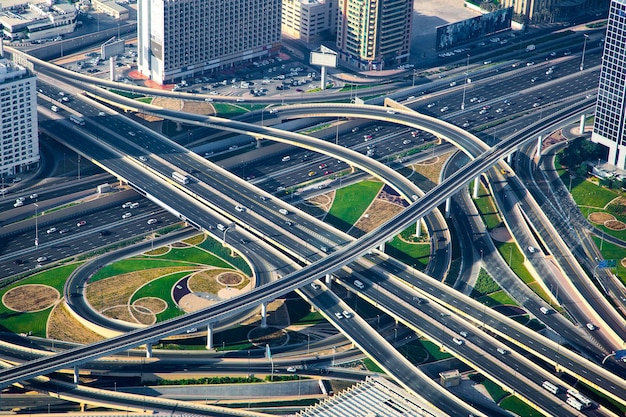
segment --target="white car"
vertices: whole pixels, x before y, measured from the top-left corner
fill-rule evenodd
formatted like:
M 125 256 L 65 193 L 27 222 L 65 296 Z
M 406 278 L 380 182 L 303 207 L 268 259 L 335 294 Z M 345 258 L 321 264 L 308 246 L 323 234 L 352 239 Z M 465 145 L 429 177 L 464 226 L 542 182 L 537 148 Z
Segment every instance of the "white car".
M 445 112 L 449 110 L 449 107 L 447 106 L 445 106 L 441 108 L 440 111 L 441 112 Z
M 45 262 L 48 258 L 44 256 L 43 256 L 36 258 L 36 262 L 39 263 Z
M 147 161 L 147 157 L 142 155 L 141 157 L 140 155 L 138 159 L 143 162 L 146 162 Z
M 537 249 L 532 246 L 530 246 L 527 248 L 529 253 L 533 254 L 536 253 Z
M 343 316 L 347 319 L 351 318 L 351 314 L 347 311 L 345 309 L 342 313 Z
M 411 140 L 407 139 L 402 142 L 404 143 L 402 144 L 407 145 L 411 143 Z
M 289 214 L 288 210 L 287 210 L 283 208 L 282 208 L 278 210 L 279 212 L 280 213 L 284 215 L 288 215 Z
M 125 208 L 129 208 L 131 206 L 132 202 L 127 202 L 123 204 L 122 205 L 121 207 L 125 209 Z
M 237 205 L 236 207 L 235 205 L 235 210 L 239 212 L 244 212 L 246 210 L 245 207 L 244 207 Z
M 153 219 L 149 219 L 147 222 L 147 224 L 151 225 L 157 223 L 157 219 L 151 218 Z
M 126 219 L 132 216 L 132 213 L 128 212 L 126 214 L 125 212 L 122 216 L 121 215 L 122 219 Z
M 593 331 L 597 328 L 596 327 L 594 324 L 590 323 L 586 323 L 586 327 L 591 331 Z
M 36 199 L 38 198 L 38 194 L 36 193 L 34 193 L 30 195 L 29 198 L 32 199 Z
M 316 289 L 316 290 L 320 288 L 320 286 L 314 282 L 309 285 L 314 289 Z
M 53 233 L 57 231 L 57 228 L 56 227 L 52 227 L 50 228 L 45 232 L 48 234 L 49 234 Z
M 98 114 L 98 116 L 102 117 L 106 116 L 106 113 L 102 111 L 99 111 Z
M 127 131 L 128 135 L 133 137 L 136 136 L 136 133 L 132 131 L 128 131 L 128 133 Z
M 335 312 L 334 314 L 338 320 L 341 320 L 343 317 L 342 313 L 340 312 Z
M 459 346 L 464 344 L 464 341 L 461 339 L 455 337 L 454 339 L 453 337 L 453 342 L 458 345 L 459 345 Z
M 298 370 L 294 367 L 288 367 L 286 370 L 286 371 L 292 373 L 294 373 Z
M 139 207 L 139 203 L 137 202 L 132 202 L 134 203 L 130 204 L 129 208 L 134 209 Z
M 24 205 L 23 201 L 19 201 L 19 200 L 15 202 L 14 205 L 15 208 L 20 207 Z

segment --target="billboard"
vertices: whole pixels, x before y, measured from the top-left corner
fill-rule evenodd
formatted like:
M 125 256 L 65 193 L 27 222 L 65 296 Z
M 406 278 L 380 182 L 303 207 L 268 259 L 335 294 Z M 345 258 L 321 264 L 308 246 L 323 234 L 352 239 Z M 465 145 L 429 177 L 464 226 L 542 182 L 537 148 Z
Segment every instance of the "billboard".
M 318 51 L 311 51 L 310 56 L 310 64 L 313 65 L 327 67 L 335 68 L 337 65 L 337 53 L 323 46 L 321 46 Z
M 513 8 L 509 7 L 469 19 L 437 27 L 436 30 L 436 50 L 446 49 L 471 40 L 476 40 L 482 37 L 504 30 L 510 29 L 513 15 Z
M 107 59 L 114 56 L 123 55 L 125 47 L 125 40 L 119 40 L 117 41 L 109 41 L 101 45 L 101 56 L 103 60 Z

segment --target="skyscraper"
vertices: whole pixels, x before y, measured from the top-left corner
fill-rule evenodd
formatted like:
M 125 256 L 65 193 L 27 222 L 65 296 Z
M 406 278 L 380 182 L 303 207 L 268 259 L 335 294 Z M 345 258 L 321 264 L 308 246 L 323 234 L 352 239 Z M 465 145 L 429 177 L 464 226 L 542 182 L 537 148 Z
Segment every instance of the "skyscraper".
M 138 67 L 140 72 L 160 84 L 170 83 L 199 74 L 230 67 L 242 62 L 277 53 L 280 47 L 281 19 L 281 0 L 138 0 Z
M 26 69 L 2 57 L 2 48 L 0 47 L 0 173 L 2 177 L 14 175 L 28 170 L 39 162 L 40 156 L 38 138 L 36 77 Z
M 413 0 L 339 0 L 339 12 L 337 26 L 337 44 L 340 59 L 355 67 L 366 70 L 394 68 L 401 64 L 408 62 L 409 57 L 413 8 Z
M 612 0 L 610 4 L 598 90 L 598 96 L 593 131 L 591 140 L 608 148 L 608 162 L 624 170 L 626 161 L 626 41 L 626 0 Z

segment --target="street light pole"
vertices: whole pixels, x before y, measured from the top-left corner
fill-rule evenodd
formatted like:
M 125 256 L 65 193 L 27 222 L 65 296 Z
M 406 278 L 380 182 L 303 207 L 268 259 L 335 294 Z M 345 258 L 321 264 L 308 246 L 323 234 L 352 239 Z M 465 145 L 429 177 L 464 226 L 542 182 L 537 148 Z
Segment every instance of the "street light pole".
M 586 46 L 587 40 L 589 36 L 588 34 L 584 34 L 584 42 L 581 61 L 580 67 L 580 71 L 583 71 L 584 69 L 584 62 Z
M 463 93 L 462 97 L 461 110 L 465 110 L 466 87 L 468 79 L 469 63 L 469 59 L 470 55 L 468 54 L 467 53 L 466 65 L 465 78 L 463 88 Z
M 35 235 L 34 246 L 37 247 L 38 247 L 38 207 L 37 203 L 33 203 L 35 207 Z

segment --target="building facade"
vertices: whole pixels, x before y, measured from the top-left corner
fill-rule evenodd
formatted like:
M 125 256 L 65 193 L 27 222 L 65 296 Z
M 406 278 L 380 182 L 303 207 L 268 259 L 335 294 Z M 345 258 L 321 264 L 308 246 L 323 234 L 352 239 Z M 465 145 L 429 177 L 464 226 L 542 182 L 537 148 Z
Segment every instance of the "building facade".
M 336 28 L 337 14 L 337 0 L 283 0 L 282 5 L 282 35 L 292 39 L 298 39 L 304 42 L 309 43 L 320 41 L 322 36 L 326 33 L 334 33 Z
M 46 4 L 27 4 L 4 10 L 0 12 L 0 26 L 2 26 L 2 34 L 8 39 L 16 40 L 19 39 L 27 39 L 31 41 L 36 41 L 44 39 L 52 40 L 57 37 L 71 33 L 75 30 L 77 21 L 78 11 L 72 4 L 61 4 L 49 6 Z
M 36 77 L 25 69 L 0 56 L 0 174 L 3 178 L 27 171 L 38 165 L 40 159 L 38 138 Z
M 608 148 L 608 163 L 616 166 L 622 169 L 626 169 L 626 24 L 626 0 L 611 0 L 601 68 L 599 80 L 598 94 L 594 124 L 591 140 Z
M 394 68 L 408 61 L 409 57 L 413 8 L 413 0 L 339 0 L 338 5 L 337 38 L 337 47 L 339 51 L 339 59 L 351 66 L 364 70 L 377 70 Z
M 158 83 L 165 84 L 171 83 L 200 74 L 231 67 L 241 63 L 278 53 L 280 48 L 281 20 L 281 0 L 139 0 L 138 5 L 138 68 L 141 73 Z
M 594 10 L 606 10 L 606 0 L 502 0 L 500 3 L 502 8 L 513 7 L 514 14 L 517 16 L 517 21 L 524 20 L 522 21 L 535 23 L 546 22 L 553 22 L 566 19 L 577 16 L 583 13 L 590 12 Z

